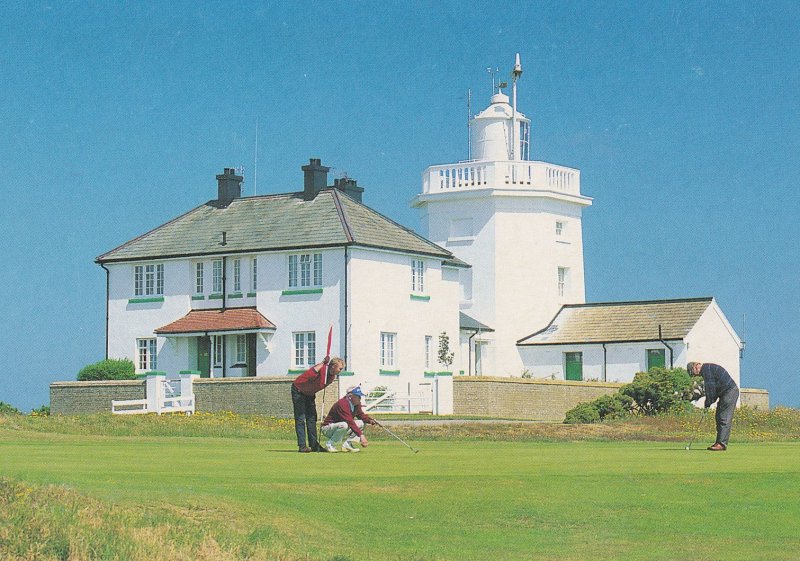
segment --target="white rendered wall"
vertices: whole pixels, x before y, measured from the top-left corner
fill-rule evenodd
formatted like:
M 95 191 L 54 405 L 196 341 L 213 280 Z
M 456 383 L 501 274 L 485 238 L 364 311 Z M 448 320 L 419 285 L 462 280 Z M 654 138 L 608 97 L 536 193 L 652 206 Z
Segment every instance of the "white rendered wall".
M 686 361 L 707 362 L 719 364 L 725 368 L 737 384 L 741 387 L 740 360 L 740 349 L 741 341 L 716 302 L 712 302 L 686 337 L 688 345 L 687 358 L 680 366 L 686 367 Z
M 636 372 L 647 371 L 647 349 L 665 349 L 665 366 L 670 367 L 670 352 L 664 345 L 657 341 L 642 343 L 628 343 L 606 344 L 605 378 L 603 374 L 604 363 L 603 346 L 599 344 L 551 346 L 537 345 L 519 347 L 525 368 L 533 378 L 565 380 L 565 368 L 564 355 L 568 352 L 581 352 L 583 357 L 583 380 L 591 380 L 626 383 L 632 381 Z M 677 341 L 667 341 L 673 349 L 673 367 L 685 367 L 685 345 Z
M 429 239 L 453 252 L 458 257 L 471 265 L 472 299 L 461 302 L 461 311 L 495 330 L 490 337 L 492 349 L 485 356 L 483 372 L 490 375 L 518 376 L 525 370 L 516 345 L 517 340 L 544 327 L 563 304 L 585 302 L 581 213 L 582 205 L 517 191 L 506 193 L 495 190 L 475 190 L 428 197 L 421 207 L 421 230 Z M 558 294 L 558 267 L 568 268 L 568 281 L 564 297 Z M 472 236 L 463 235 L 466 228 L 452 225 L 471 223 Z M 563 223 L 562 236 L 556 236 L 556 221 Z M 460 364 L 463 370 L 468 370 L 468 358 Z
M 351 352 L 349 370 L 355 373 L 351 380 L 342 379 L 342 386 L 360 384 L 367 389 L 377 386 L 384 386 L 400 392 L 407 392 L 410 384 L 413 392 L 422 384 L 430 384 L 432 379 L 424 377 L 426 371 L 444 371 L 444 367 L 436 363 L 439 333 L 446 332 L 450 338 L 450 349 L 456 353 L 454 365 L 459 364 L 458 285 L 458 269 L 442 267 L 440 259 L 425 258 L 425 292 L 411 297 L 411 255 L 354 248 L 350 251 L 349 281 L 350 345 Z M 380 354 L 380 332 L 396 333 L 395 366 L 382 368 L 384 371 L 399 370 L 399 375 L 385 373 L 381 375 Z M 433 337 L 432 365 L 425 366 L 425 335 Z M 452 410 L 452 403 L 440 404 L 442 411 Z

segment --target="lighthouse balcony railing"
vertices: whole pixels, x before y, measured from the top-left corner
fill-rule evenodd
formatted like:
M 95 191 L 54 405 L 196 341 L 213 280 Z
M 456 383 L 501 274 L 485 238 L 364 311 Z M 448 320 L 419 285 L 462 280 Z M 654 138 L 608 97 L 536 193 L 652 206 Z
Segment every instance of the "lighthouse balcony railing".
M 543 162 L 531 161 L 473 161 L 428 167 L 423 174 L 423 194 L 461 190 L 488 189 L 523 189 L 555 191 L 573 195 L 580 195 L 580 171 L 575 169 Z

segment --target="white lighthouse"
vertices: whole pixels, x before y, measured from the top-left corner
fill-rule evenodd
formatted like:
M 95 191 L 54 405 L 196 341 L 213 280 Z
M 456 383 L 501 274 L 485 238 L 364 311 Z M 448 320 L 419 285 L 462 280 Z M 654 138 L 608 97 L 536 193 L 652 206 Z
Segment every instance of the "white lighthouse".
M 461 370 L 468 375 L 521 376 L 523 364 L 516 346 L 518 340 L 544 327 L 564 303 L 585 303 L 583 252 L 581 219 L 583 207 L 591 205 L 591 199 L 580 194 L 580 172 L 575 169 L 530 159 L 530 119 L 516 111 L 516 82 L 523 71 L 517 55 L 513 76 L 512 104 L 502 92 L 493 93 L 490 105 L 470 121 L 472 159 L 452 164 L 431 166 L 422 173 L 422 193 L 416 196 L 411 205 L 419 209 L 422 234 L 432 241 L 448 249 L 473 267 L 461 272 L 462 358 Z

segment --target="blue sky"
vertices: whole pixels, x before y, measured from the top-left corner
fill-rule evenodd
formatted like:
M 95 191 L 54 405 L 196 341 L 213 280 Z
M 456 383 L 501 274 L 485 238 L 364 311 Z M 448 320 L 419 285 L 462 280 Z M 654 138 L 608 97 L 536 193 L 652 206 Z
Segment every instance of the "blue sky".
M 795 2 L 506 2 L 333 2 L 329 3 L 195 2 L 9 2 L 0 7 L 5 29 L 0 38 L 0 217 L 4 226 L 0 244 L 5 279 L 0 311 L 2 317 L 0 399 L 26 410 L 49 402 L 48 383 L 73 379 L 83 365 L 104 358 L 105 276 L 94 257 L 216 196 L 215 175 L 225 167 L 245 166 L 245 194 L 296 191 L 302 187 L 301 166 L 314 156 L 366 187 L 364 202 L 408 227 L 418 228 L 417 214 L 408 203 L 421 189 L 421 172 L 428 166 L 467 158 L 467 92 L 471 87 L 474 111 L 484 108 L 492 91 L 487 66 L 510 72 L 515 51 L 521 54 L 524 73 L 519 83 L 518 106 L 532 121 L 532 158 L 581 169 L 583 193 L 595 199 L 583 215 L 587 301 L 606 301 L 714 296 L 748 345 L 742 365 L 743 386 L 769 389 L 772 403 L 800 407 L 799 371 L 788 358 L 800 334 L 800 273 L 797 180 L 800 164 L 800 6 Z M 256 186 L 255 124 L 259 126 Z

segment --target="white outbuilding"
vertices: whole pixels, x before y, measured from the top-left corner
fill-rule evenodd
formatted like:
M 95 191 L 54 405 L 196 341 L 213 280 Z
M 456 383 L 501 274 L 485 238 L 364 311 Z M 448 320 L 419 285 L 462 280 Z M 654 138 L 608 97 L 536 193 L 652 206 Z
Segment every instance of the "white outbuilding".
M 534 378 L 565 380 L 592 380 L 606 382 L 631 382 L 635 373 L 648 370 L 652 367 L 685 367 L 688 361 L 711 362 L 722 364 L 740 385 L 739 360 L 743 344 L 713 297 L 669 300 L 596 303 L 563 306 L 547 327 L 519 340 L 518 347 L 528 373 Z

